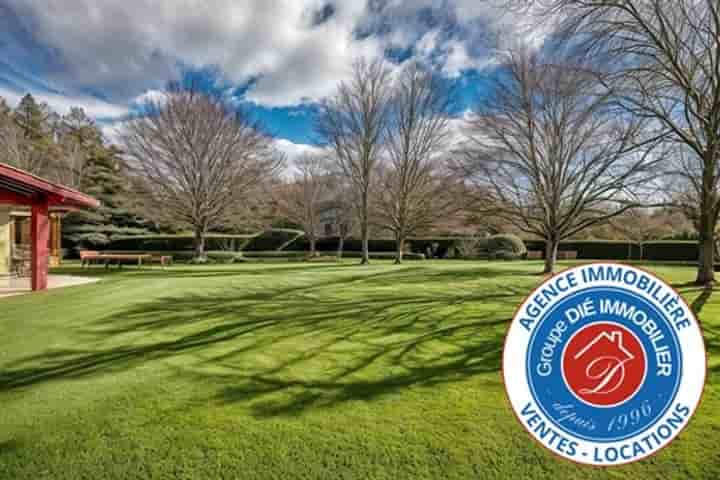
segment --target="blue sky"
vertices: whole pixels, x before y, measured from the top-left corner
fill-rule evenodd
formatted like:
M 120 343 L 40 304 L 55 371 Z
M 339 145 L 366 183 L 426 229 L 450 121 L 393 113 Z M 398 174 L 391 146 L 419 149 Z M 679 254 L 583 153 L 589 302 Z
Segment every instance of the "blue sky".
M 63 114 L 72 106 L 81 106 L 102 125 L 109 137 L 148 98 L 162 90 L 169 81 L 191 76 L 251 112 L 279 139 L 279 145 L 290 154 L 306 151 L 314 143 L 313 120 L 319 101 L 332 94 L 338 83 L 348 76 L 351 63 L 358 58 L 385 58 L 392 69 L 409 60 L 420 61 L 437 70 L 458 92 L 457 116 L 471 108 L 483 90 L 483 82 L 492 72 L 497 53 L 508 41 L 538 43 L 543 36 L 528 29 L 525 17 L 496 8 L 497 0 L 219 0 L 47 0 L 0 0 L 0 93 L 12 106 L 28 91 Z

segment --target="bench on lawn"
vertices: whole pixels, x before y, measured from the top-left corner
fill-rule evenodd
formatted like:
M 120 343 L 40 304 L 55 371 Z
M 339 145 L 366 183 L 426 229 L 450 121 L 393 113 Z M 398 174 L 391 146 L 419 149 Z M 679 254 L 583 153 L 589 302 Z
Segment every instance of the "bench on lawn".
M 101 260 L 101 255 L 99 251 L 94 251 L 84 250 L 80 252 L 81 266 L 84 267 L 94 262 L 97 262 Z
M 93 263 L 103 263 L 107 269 L 112 264 L 118 265 L 119 269 L 124 264 L 128 263 L 137 264 L 139 268 L 144 264 L 149 264 L 153 262 L 157 262 L 163 267 L 173 264 L 173 257 L 168 255 L 152 255 L 147 253 L 115 252 L 80 251 L 81 265 L 84 267 Z

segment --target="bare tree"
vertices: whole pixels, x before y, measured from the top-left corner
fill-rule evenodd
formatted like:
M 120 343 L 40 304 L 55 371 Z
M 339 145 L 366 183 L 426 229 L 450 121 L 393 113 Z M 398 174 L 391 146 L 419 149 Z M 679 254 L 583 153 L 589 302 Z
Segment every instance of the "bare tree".
M 329 221 L 333 234 L 336 234 L 338 238 L 337 253 L 337 258 L 341 259 L 343 255 L 345 240 L 356 233 L 358 216 L 354 209 L 354 204 L 352 201 L 352 189 L 346 179 L 342 174 L 331 174 L 330 179 L 328 201 L 323 202 L 321 210 L 324 217 Z
M 665 212 L 657 212 L 653 214 L 643 209 L 631 209 L 611 220 L 612 228 L 617 231 L 625 238 L 637 244 L 639 248 L 639 259 L 642 260 L 644 256 L 644 247 L 646 242 L 659 239 L 664 235 L 672 233 L 672 227 Z M 630 243 L 628 249 L 628 260 L 632 259 L 632 243 Z
M 413 63 L 404 69 L 400 74 L 390 106 L 390 113 L 387 128 L 387 161 L 380 178 L 380 188 L 375 200 L 376 212 L 375 219 L 380 226 L 394 236 L 396 243 L 395 263 L 401 264 L 406 240 L 410 236 L 430 227 L 444 215 L 449 215 L 454 204 L 448 194 L 448 177 L 441 172 L 442 160 L 450 134 L 451 95 L 441 81 L 430 72 Z
M 573 40 L 613 69 L 607 80 L 618 94 L 618 101 L 630 114 L 652 119 L 679 144 L 693 153 L 682 167 L 672 172 L 685 180 L 688 187 L 694 190 L 697 201 L 699 245 L 701 253 L 696 281 L 700 284 L 712 283 L 714 279 L 714 237 L 720 211 L 720 41 L 720 4 L 715 0 L 541 0 L 543 13 L 563 20 L 563 32 L 576 35 Z
M 643 121 L 616 115 L 611 108 L 612 100 L 609 92 L 597 88 L 596 76 L 581 62 L 571 64 L 562 54 L 546 60 L 541 53 L 532 54 L 525 51 L 510 52 L 484 103 L 470 122 L 470 144 L 456 165 L 486 191 L 489 210 L 524 233 L 538 236 L 546 241 L 545 273 L 553 273 L 559 243 L 589 227 L 598 224 L 639 205 L 638 198 L 641 188 L 652 184 L 652 173 L 659 161 L 643 138 Z
M 354 65 L 352 78 L 347 82 L 341 83 L 335 96 L 323 103 L 317 126 L 318 131 L 333 152 L 337 168 L 346 179 L 351 187 L 351 200 L 358 217 L 358 221 L 362 242 L 362 264 L 369 264 L 369 237 L 371 189 L 384 142 L 385 127 L 388 116 L 388 104 L 391 93 L 391 85 L 389 72 L 380 60 L 371 63 L 361 60 Z
M 32 141 L 27 138 L 22 129 L 18 126 L 4 100 L 0 98 L 0 157 L 4 162 L 35 174 L 41 174 L 47 163 L 46 155 L 39 155 L 35 148 L 33 148 Z
M 316 256 L 316 244 L 319 233 L 322 203 L 328 200 L 330 185 L 330 177 L 327 167 L 327 158 L 320 155 L 307 154 L 296 160 L 296 173 L 294 178 L 288 183 L 281 185 L 277 192 L 276 198 L 278 211 L 281 216 L 301 226 L 307 237 L 310 245 L 310 256 Z
M 246 220 L 258 214 L 258 202 L 263 196 L 259 189 L 265 186 L 281 166 L 282 160 L 274 149 L 272 140 L 242 113 L 229 109 L 220 99 L 212 98 L 202 93 L 174 88 L 167 93 L 163 101 L 147 105 L 145 115 L 128 122 L 121 136 L 129 165 L 132 169 L 143 216 L 158 222 L 193 229 L 195 236 L 195 259 L 205 259 L 205 237 L 210 229 Z

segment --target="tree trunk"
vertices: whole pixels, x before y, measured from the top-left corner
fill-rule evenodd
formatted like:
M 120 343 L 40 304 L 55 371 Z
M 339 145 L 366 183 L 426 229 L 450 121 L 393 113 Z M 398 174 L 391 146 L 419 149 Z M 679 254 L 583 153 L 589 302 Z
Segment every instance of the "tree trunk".
M 205 247 L 205 232 L 203 228 L 199 228 L 195 230 L 194 247 L 194 260 L 203 260 L 206 258 Z
M 403 260 L 404 247 L 405 241 L 404 237 L 400 236 L 396 238 L 396 254 L 394 263 L 397 264 L 401 264 Z
M 715 278 L 714 273 L 714 253 L 715 247 L 714 240 L 715 222 L 712 222 L 711 215 L 703 214 L 701 217 L 701 222 L 699 236 L 699 260 L 698 271 L 696 281 L 697 285 L 708 285 L 714 283 Z
M 361 265 L 365 265 L 369 264 L 369 230 L 366 221 L 363 221 L 363 225 L 361 226 L 362 234 L 362 254 Z
M 343 255 L 344 245 L 344 236 L 341 235 L 339 238 L 337 254 L 338 260 L 342 259 Z
M 640 242 L 639 245 L 639 260 L 642 261 L 644 257 L 644 242 Z
M 558 249 L 559 245 L 559 241 L 555 239 L 546 239 L 545 264 L 543 274 L 550 274 L 554 273 L 555 266 L 556 262 Z
M 310 250 L 309 255 L 311 258 L 316 256 L 317 255 L 316 248 L 316 239 L 314 236 L 310 236 L 309 239 L 310 246 Z

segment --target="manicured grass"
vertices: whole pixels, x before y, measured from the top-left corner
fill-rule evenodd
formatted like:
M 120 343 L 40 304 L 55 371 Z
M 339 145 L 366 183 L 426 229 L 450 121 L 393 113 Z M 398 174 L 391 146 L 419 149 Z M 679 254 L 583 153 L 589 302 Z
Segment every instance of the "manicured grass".
M 500 367 L 502 343 L 508 322 L 521 299 L 539 280 L 539 263 L 415 262 L 398 267 L 378 262 L 368 268 L 349 264 L 271 264 L 112 271 L 90 270 L 105 280 L 93 285 L 0 300 L 0 477 L 9 479 L 64 478 L 271 478 L 396 479 L 413 478 L 718 478 L 720 470 L 720 296 L 682 285 L 694 277 L 690 267 L 660 266 L 651 268 L 678 286 L 701 313 L 708 348 L 710 372 L 702 404 L 687 430 L 667 450 L 641 463 L 610 470 L 583 468 L 551 456 L 530 440 L 509 409 L 501 382 Z

